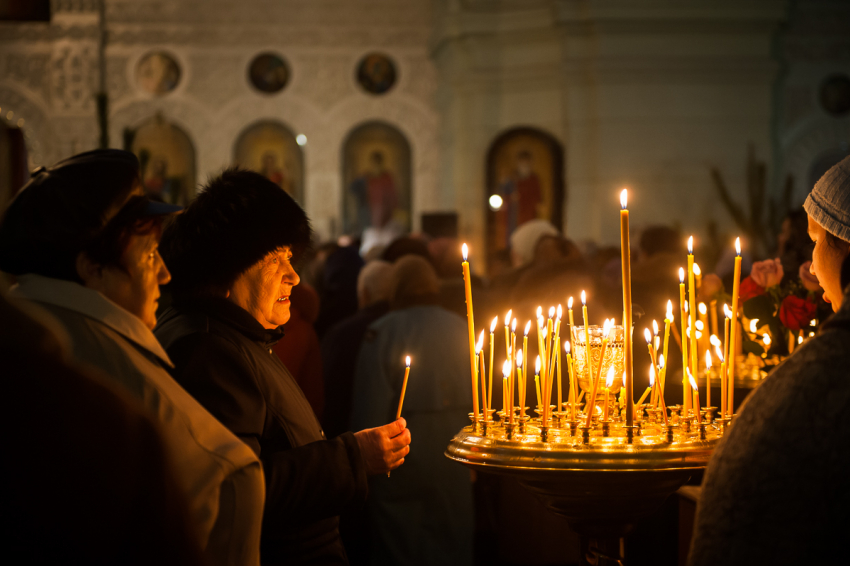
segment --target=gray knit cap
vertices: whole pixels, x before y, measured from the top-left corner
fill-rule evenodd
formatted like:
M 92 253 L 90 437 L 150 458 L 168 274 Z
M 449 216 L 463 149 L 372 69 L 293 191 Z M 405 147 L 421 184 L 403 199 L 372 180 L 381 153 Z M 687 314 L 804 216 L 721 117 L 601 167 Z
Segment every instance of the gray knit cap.
M 807 214 L 830 233 L 844 241 L 850 241 L 850 156 L 848 156 L 827 171 L 816 184 L 804 203 L 803 207 Z

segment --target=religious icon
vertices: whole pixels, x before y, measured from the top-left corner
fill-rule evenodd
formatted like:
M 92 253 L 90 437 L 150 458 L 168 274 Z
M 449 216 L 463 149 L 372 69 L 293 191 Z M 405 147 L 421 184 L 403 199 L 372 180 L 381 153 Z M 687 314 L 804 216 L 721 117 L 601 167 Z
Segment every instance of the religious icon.
M 260 121 L 246 128 L 239 137 L 234 148 L 234 160 L 236 164 L 258 172 L 279 186 L 293 197 L 299 203 L 303 204 L 303 154 L 292 132 L 282 124 L 271 121 Z
M 288 66 L 284 59 L 272 53 L 263 53 L 254 58 L 249 67 L 249 79 L 252 85 L 262 92 L 269 93 L 274 93 L 283 89 L 288 82 L 290 74 Z
M 383 123 L 369 123 L 356 128 L 346 141 L 344 151 L 344 184 L 346 188 L 344 229 L 348 233 L 362 232 L 369 229 L 376 231 L 401 234 L 409 230 L 410 184 L 410 150 L 408 142 L 397 129 Z
M 137 83 L 142 90 L 155 95 L 162 95 L 173 91 L 179 83 L 181 76 L 180 68 L 176 61 L 169 54 L 162 52 L 154 52 L 146 55 L 140 60 L 136 68 L 135 75 Z
M 488 157 L 488 182 L 487 199 L 490 211 L 488 215 L 488 245 L 492 251 L 506 249 L 509 245 L 509 239 L 514 230 L 526 222 L 536 219 L 547 219 L 560 229 L 561 224 L 563 196 L 562 153 L 559 143 L 546 133 L 527 127 L 510 131 L 500 136 L 492 145 Z
M 160 114 L 143 124 L 132 133 L 131 150 L 139 158 L 141 170 L 142 184 L 146 192 L 151 199 L 168 203 L 185 205 L 194 197 L 195 175 L 195 157 L 194 148 L 187 134 L 179 127 L 166 121 Z
M 396 79 L 396 72 L 394 63 L 387 56 L 377 53 L 372 53 L 365 56 L 360 62 L 357 69 L 357 79 L 362 88 L 373 94 L 382 94 L 390 90 L 395 83 Z

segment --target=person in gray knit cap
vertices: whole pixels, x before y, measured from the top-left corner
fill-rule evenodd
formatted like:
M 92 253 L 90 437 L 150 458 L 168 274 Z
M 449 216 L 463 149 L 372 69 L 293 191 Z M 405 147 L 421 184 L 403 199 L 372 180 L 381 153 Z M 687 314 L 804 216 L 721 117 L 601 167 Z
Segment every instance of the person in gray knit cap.
M 836 313 L 842 304 L 843 291 L 840 281 L 840 273 L 842 262 L 850 253 L 850 155 L 829 170 L 816 184 L 804 203 L 803 207 L 808 215 L 808 232 L 815 244 L 810 270 L 817 278 L 824 291 L 823 300 L 831 303 Z
M 732 426 L 717 447 L 703 479 L 688 566 L 770 564 L 783 565 L 847 563 L 842 543 L 850 526 L 850 482 L 846 482 L 850 463 L 850 301 L 850 286 L 850 156 L 832 168 L 818 181 L 805 203 L 810 234 L 815 242 L 812 268 L 836 313 L 820 325 L 819 333 L 800 347 L 765 379 L 760 387 L 748 396 Z

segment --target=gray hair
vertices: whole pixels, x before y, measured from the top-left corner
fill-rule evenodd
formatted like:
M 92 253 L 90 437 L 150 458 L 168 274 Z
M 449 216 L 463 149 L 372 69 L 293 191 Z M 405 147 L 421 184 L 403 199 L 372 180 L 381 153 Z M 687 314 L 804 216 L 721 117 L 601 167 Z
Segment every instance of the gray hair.
M 390 299 L 392 288 L 392 280 L 393 266 L 391 263 L 381 260 L 374 260 L 365 264 L 358 275 L 357 286 L 357 294 L 361 308 L 367 306 L 376 302 Z M 369 298 L 367 304 L 365 298 Z

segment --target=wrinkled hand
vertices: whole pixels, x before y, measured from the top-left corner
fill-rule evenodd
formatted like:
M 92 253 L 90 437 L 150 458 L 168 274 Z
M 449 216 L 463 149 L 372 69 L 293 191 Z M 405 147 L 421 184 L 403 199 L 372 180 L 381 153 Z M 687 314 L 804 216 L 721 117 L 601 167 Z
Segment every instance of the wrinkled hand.
M 773 260 L 766 260 L 753 263 L 752 270 L 750 276 L 757 284 L 766 289 L 776 285 L 779 285 L 784 275 L 784 271 L 780 260 L 777 258 Z
M 811 272 L 811 261 L 807 261 L 800 266 L 799 271 L 799 276 L 802 284 L 809 292 L 823 292 L 817 277 Z
M 405 457 L 409 452 L 409 445 L 411 441 L 411 433 L 406 427 L 406 419 L 400 418 L 392 423 L 379 427 L 364 430 L 354 433 L 356 439 L 365 460 L 367 474 L 372 475 L 388 472 L 402 465 Z

